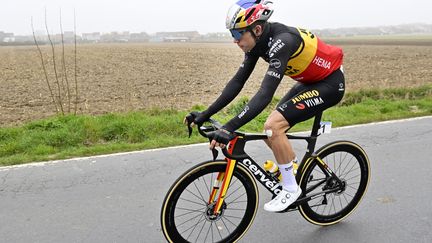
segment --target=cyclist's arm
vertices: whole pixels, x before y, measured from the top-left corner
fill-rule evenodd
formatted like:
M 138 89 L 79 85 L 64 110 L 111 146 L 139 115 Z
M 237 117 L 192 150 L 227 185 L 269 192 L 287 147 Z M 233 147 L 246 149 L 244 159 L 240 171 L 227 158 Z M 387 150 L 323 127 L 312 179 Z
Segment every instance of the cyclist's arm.
M 234 77 L 229 81 L 219 97 L 216 100 L 204 113 L 209 117 L 216 113 L 227 105 L 239 94 L 243 87 L 245 83 L 251 74 L 257 62 L 259 57 L 248 54 L 246 54 L 243 62 Z
M 291 34 L 282 34 L 276 37 L 275 36 L 273 43 L 276 43 L 280 40 L 283 46 L 279 45 L 280 48 L 273 49 L 273 53 L 271 52 L 268 54 L 271 56 L 268 69 L 260 87 L 258 91 L 245 107 L 242 112 L 232 119 L 226 124 L 223 126 L 229 131 L 234 131 L 250 121 L 263 111 L 266 106 L 270 103 L 277 88 L 284 75 L 287 64 L 290 57 L 297 49 L 299 45 L 299 39 L 295 36 Z

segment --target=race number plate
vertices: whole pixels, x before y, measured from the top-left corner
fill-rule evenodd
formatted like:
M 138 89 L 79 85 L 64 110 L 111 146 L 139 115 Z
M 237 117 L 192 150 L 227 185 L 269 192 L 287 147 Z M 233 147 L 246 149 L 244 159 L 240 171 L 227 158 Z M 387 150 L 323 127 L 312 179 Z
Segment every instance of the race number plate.
M 318 131 L 318 135 L 323 134 L 327 134 L 331 133 L 332 123 L 333 122 L 326 121 L 322 121 L 320 124 L 320 129 Z

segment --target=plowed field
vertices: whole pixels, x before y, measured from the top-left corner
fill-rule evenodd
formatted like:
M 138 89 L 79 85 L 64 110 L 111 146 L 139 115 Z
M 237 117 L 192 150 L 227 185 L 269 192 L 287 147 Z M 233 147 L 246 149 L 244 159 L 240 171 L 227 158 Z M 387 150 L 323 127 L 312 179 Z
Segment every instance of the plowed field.
M 156 107 L 183 109 L 187 110 L 194 104 L 209 104 L 215 99 L 242 62 L 243 53 L 233 44 L 118 44 L 78 45 L 78 59 L 79 113 L 98 114 L 109 112 L 121 112 Z M 345 58 L 344 65 L 348 92 L 363 88 L 380 88 L 418 86 L 432 82 L 432 46 L 398 45 L 344 45 Z M 0 126 L 7 126 L 56 114 L 47 85 L 36 47 L 32 46 L 22 47 L 0 47 Z M 259 87 L 266 69 L 266 63 L 260 61 L 240 96 L 252 96 Z M 73 46 L 66 46 L 66 66 L 71 90 L 73 94 Z M 55 94 L 59 88 L 53 83 L 55 79 L 52 61 L 48 61 L 51 54 L 49 46 L 45 46 L 42 50 L 48 63 L 47 68 L 51 85 Z M 277 91 L 277 95 L 282 96 L 295 82 L 286 77 Z M 61 46 L 56 46 L 58 72 L 60 84 L 66 85 L 61 76 Z

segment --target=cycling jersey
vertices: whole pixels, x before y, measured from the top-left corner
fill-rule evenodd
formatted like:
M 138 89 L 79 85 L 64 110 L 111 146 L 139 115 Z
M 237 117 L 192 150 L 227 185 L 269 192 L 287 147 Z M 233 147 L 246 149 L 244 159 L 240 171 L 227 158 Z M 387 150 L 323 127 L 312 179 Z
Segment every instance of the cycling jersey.
M 259 58 L 263 58 L 269 65 L 265 76 L 260 88 L 256 94 L 249 102 L 241 113 L 225 124 L 225 128 L 230 131 L 236 130 L 251 120 L 261 112 L 270 102 L 284 74 L 298 81 L 306 84 L 319 82 L 340 68 L 342 64 L 343 54 L 340 48 L 328 45 L 321 41 L 317 36 L 306 30 L 298 28 L 286 26 L 279 23 L 267 23 L 261 36 L 257 38 L 256 46 L 249 52 L 245 54 L 244 60 L 236 74 L 228 83 L 219 98 L 205 111 L 206 115 L 211 116 L 230 103 L 239 93 L 252 72 Z

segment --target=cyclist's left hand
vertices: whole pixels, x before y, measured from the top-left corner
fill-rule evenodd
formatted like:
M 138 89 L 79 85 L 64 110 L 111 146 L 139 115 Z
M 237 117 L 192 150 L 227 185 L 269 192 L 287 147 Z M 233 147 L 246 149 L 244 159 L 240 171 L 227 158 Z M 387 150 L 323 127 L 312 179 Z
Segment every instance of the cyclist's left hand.
M 220 147 L 223 149 L 230 141 L 236 137 L 236 134 L 227 130 L 223 128 L 219 129 L 220 130 L 215 131 L 213 139 L 210 144 L 209 148 L 212 149 L 216 147 Z

